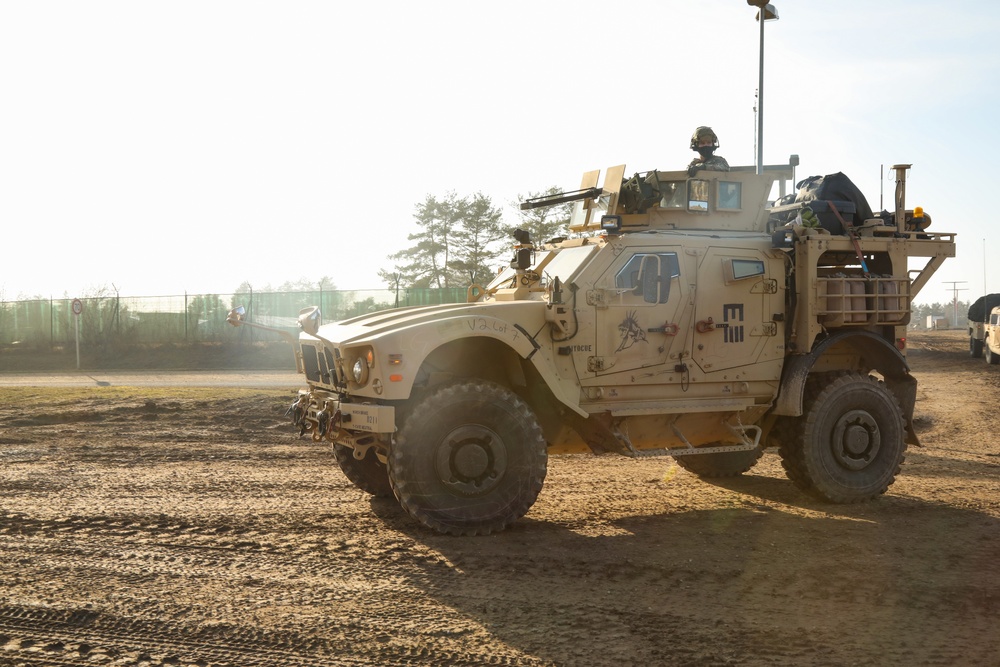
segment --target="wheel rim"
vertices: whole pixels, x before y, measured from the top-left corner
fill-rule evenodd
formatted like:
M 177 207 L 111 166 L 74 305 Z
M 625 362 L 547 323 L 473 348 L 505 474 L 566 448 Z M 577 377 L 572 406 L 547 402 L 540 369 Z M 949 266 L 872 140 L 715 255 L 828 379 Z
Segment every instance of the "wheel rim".
M 493 430 L 482 425 L 474 424 L 459 427 L 450 432 L 439 445 L 435 461 L 438 477 L 447 488 L 463 496 L 473 496 L 487 493 L 497 485 L 502 479 L 507 467 L 507 451 L 502 439 Z
M 850 470 L 862 470 L 875 460 L 881 446 L 881 434 L 876 420 L 866 410 L 853 410 L 847 412 L 840 417 L 834 427 L 830 444 L 833 455 L 838 464 Z

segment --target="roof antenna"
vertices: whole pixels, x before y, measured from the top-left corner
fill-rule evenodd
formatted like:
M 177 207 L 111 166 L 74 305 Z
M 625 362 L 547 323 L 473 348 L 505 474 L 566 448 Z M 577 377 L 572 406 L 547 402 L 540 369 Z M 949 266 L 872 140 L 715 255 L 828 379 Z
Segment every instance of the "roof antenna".
M 880 165 L 880 202 L 879 209 L 884 210 L 883 196 L 884 186 L 884 163 Z

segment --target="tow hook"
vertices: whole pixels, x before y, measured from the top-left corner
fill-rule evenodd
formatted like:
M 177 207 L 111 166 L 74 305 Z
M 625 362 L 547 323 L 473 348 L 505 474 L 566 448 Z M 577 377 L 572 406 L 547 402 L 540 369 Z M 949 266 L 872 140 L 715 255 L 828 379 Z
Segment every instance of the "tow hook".
M 317 424 L 316 429 L 313 434 L 314 441 L 319 441 L 326 435 L 330 421 L 330 417 L 325 408 L 316 414 L 316 422 Z
M 303 397 L 299 397 L 296 401 L 291 404 L 285 414 L 286 417 L 290 417 L 293 425 L 300 428 L 300 435 L 304 434 L 307 429 L 307 426 L 304 419 L 306 411 L 302 404 L 303 402 Z

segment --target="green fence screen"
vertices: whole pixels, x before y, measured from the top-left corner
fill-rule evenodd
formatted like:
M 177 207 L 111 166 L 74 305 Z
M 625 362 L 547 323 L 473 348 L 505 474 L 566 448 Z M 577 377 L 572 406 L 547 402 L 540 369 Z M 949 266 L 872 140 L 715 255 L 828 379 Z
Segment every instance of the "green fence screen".
M 100 345 L 110 344 L 219 342 L 278 339 L 278 335 L 242 327 L 236 328 L 225 322 L 230 308 L 240 305 L 246 307 L 249 321 L 296 332 L 298 311 L 309 306 L 319 306 L 325 322 L 345 319 L 366 313 L 397 307 L 422 306 L 465 302 L 466 288 L 446 289 L 417 289 L 353 291 L 251 292 L 236 294 L 209 294 L 138 297 L 107 296 L 81 299 L 82 309 L 78 316 L 73 313 L 73 299 L 59 299 L 0 302 L 0 346 L 19 345 L 61 345 L 75 342 L 79 326 L 79 342 Z

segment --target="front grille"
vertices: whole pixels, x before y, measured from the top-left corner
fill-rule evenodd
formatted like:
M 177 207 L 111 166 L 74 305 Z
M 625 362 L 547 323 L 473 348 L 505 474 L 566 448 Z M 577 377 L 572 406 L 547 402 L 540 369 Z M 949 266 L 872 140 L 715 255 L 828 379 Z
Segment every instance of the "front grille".
M 306 343 L 301 343 L 303 366 L 308 381 L 328 386 L 338 386 L 344 384 L 339 378 L 334 355 L 327 347 L 320 344 Z
M 303 365 L 306 377 L 308 381 L 318 383 L 322 381 L 322 375 L 320 367 L 319 349 L 315 345 L 307 343 L 301 343 L 301 349 Z
M 334 356 L 328 348 L 324 348 L 323 353 L 323 359 L 327 372 L 327 383 L 331 385 L 338 385 L 343 383 L 339 380 L 337 368 L 334 361 Z

